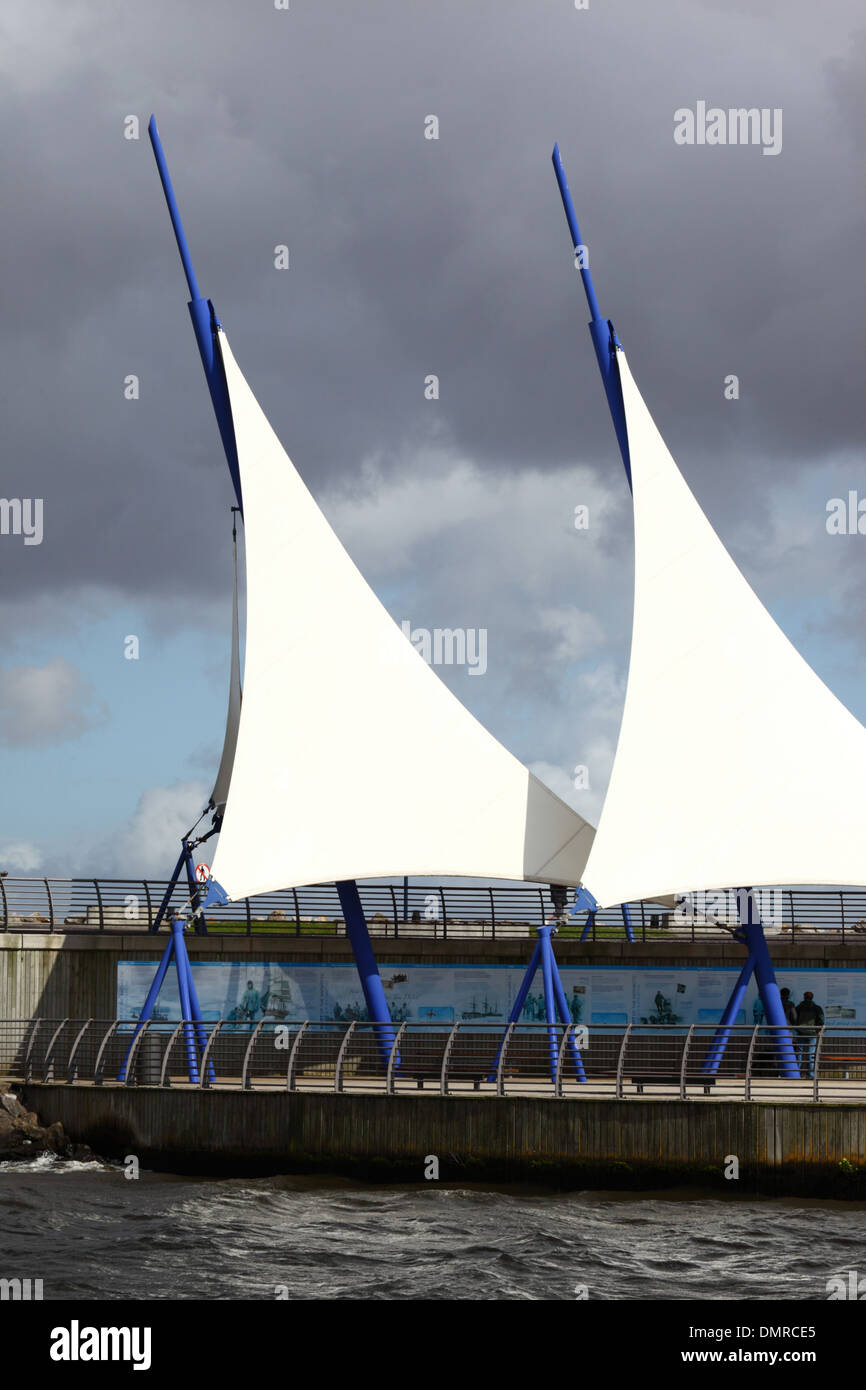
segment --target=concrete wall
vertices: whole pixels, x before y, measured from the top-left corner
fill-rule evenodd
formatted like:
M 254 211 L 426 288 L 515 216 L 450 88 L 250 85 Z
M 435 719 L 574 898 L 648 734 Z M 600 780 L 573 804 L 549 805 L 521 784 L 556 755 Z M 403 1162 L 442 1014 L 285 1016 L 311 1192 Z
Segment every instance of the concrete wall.
M 571 1185 L 640 1187 L 659 1183 L 719 1185 L 731 1193 L 760 1190 L 866 1197 L 866 1108 L 860 1106 L 651 1100 L 552 1100 L 535 1098 L 385 1097 L 350 1094 L 176 1090 L 32 1084 L 26 1088 L 26 1101 L 46 1124 L 59 1120 L 74 1140 L 89 1143 L 102 1154 L 136 1154 L 145 1165 L 203 1172 L 226 1167 L 238 1171 L 323 1169 L 421 1180 L 427 1155 L 439 1156 L 441 1180 L 528 1178 Z M 722 1172 L 729 1154 L 739 1157 L 739 1182 L 726 1181 Z
M 117 963 L 121 960 L 158 960 L 167 941 L 164 933 L 157 938 L 138 932 L 120 936 L 101 933 L 26 933 L 0 932 L 0 1017 L 113 1018 L 116 1012 Z M 556 948 L 560 965 L 602 964 L 682 966 L 742 966 L 744 949 L 733 942 L 628 944 L 625 940 L 583 944 L 559 939 Z M 226 961 L 260 960 L 351 963 L 351 950 L 346 939 L 288 936 L 186 937 L 190 958 Z M 376 940 L 378 955 L 392 963 L 487 964 L 526 965 L 531 953 L 531 941 L 405 940 L 390 938 Z M 817 969 L 866 968 L 866 942 L 844 946 L 812 940 L 794 945 L 772 941 L 771 948 L 775 964 Z

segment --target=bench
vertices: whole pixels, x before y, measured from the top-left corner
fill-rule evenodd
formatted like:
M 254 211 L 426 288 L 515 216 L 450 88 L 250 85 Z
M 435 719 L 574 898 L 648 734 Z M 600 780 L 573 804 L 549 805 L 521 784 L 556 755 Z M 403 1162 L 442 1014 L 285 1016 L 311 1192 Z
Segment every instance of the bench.
M 843 1079 L 849 1080 L 849 1065 L 852 1063 L 858 1063 L 862 1065 L 866 1065 L 866 1055 L 852 1055 L 834 1054 L 826 1053 L 822 1058 L 822 1062 L 826 1066 L 838 1064 L 844 1064 L 844 1070 L 845 1074 Z
M 654 1075 L 650 1074 L 631 1078 L 631 1082 L 636 1088 L 638 1093 L 642 1094 L 645 1086 L 662 1085 L 670 1087 L 675 1085 L 678 1089 L 681 1083 L 679 1075 Z M 688 1079 L 685 1084 L 694 1086 L 698 1085 L 702 1086 L 704 1095 L 710 1094 L 711 1088 L 717 1084 L 715 1078 L 702 1078 L 698 1081 Z

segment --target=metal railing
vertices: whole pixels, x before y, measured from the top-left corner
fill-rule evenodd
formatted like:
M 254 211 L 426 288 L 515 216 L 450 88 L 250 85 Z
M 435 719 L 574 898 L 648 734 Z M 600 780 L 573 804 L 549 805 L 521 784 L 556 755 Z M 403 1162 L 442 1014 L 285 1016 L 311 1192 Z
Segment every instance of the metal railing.
M 500 887 L 409 884 L 359 884 L 362 902 L 372 936 L 439 939 L 505 939 L 530 935 L 531 930 L 550 918 L 552 907 L 549 890 L 539 884 Z M 165 880 L 24 878 L 0 876 L 0 931 L 76 932 L 99 931 L 117 934 L 151 930 L 169 883 Z M 324 937 L 345 935 L 345 927 L 335 885 L 316 885 L 244 899 L 207 914 L 208 932 L 227 934 L 291 934 Z M 840 943 L 866 944 L 866 888 L 843 890 L 774 890 L 774 916 L 764 920 L 767 937 L 795 941 L 831 936 Z M 684 941 L 729 940 L 731 926 L 683 910 L 671 911 L 642 901 L 628 906 L 635 941 Z M 619 907 L 598 912 L 586 935 L 589 940 L 622 939 L 625 930 Z M 581 938 L 586 920 L 584 916 L 560 926 L 560 937 Z M 176 885 L 169 906 L 180 910 L 189 898 L 186 883 Z
M 37 1018 L 0 1022 L 0 1079 L 24 1083 L 306 1091 L 360 1092 L 396 1096 L 408 1094 L 530 1096 L 554 1099 L 659 1097 L 665 1099 L 866 1102 L 866 1025 L 833 1025 L 802 1034 L 788 1027 L 695 1025 L 691 1027 L 469 1024 L 273 1022 L 150 1022 Z

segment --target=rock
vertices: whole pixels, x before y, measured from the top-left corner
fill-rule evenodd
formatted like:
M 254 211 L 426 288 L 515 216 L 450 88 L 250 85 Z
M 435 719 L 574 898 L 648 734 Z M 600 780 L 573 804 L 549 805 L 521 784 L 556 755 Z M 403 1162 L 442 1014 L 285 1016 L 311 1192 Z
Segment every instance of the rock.
M 37 1114 L 25 1108 L 14 1093 L 0 1094 L 0 1160 L 32 1158 L 36 1155 L 47 1152 L 62 1158 L 73 1158 L 85 1161 L 93 1161 L 97 1156 L 85 1145 L 71 1143 L 59 1120 L 46 1127 L 42 1125 Z
M 24 920 L 41 923 L 49 923 L 50 919 L 46 916 L 38 912 L 33 912 L 26 917 Z
M 289 919 L 288 914 L 282 910 L 278 909 L 274 909 L 268 916 L 267 920 L 274 922 L 288 921 Z

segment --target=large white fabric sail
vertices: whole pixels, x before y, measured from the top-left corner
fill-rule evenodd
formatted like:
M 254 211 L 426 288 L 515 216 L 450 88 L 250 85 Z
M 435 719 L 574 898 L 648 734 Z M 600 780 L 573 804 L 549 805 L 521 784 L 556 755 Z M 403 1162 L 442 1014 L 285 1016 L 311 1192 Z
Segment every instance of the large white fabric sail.
M 866 730 L 817 676 L 768 614 L 724 547 L 679 472 L 629 372 L 623 351 L 617 353 L 628 434 L 634 500 L 635 594 L 631 658 L 623 718 L 609 786 L 584 880 L 602 907 L 662 893 L 785 884 L 845 885 L 866 883 Z
M 211 873 L 231 899 L 302 884 L 399 875 L 466 876 L 578 884 L 593 837 L 593 828 L 533 776 L 458 701 L 408 641 L 356 568 L 290 461 L 235 362 L 223 331 L 218 337 L 232 411 L 244 501 L 247 601 L 243 702 L 227 804 Z

